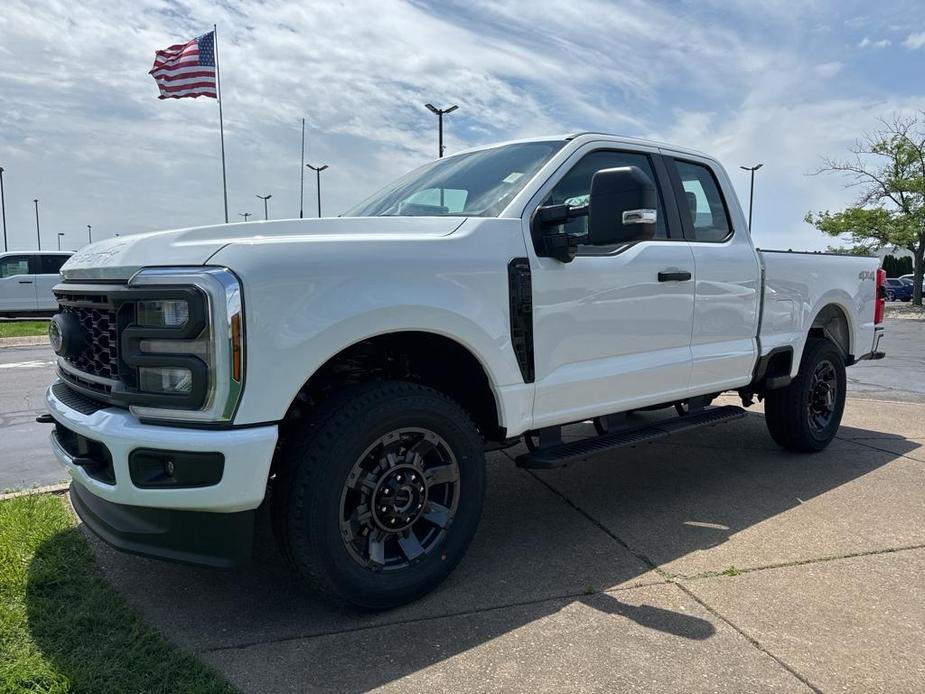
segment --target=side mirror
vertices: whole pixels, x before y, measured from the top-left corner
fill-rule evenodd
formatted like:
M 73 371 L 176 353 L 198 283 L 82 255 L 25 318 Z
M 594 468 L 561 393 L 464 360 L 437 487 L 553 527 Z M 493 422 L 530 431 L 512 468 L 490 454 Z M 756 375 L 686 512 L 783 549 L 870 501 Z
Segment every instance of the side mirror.
M 651 239 L 655 236 L 657 216 L 657 195 L 655 186 L 648 176 L 637 166 L 623 167 L 599 170 L 592 176 L 588 214 L 588 243 L 595 245 L 610 245 Z

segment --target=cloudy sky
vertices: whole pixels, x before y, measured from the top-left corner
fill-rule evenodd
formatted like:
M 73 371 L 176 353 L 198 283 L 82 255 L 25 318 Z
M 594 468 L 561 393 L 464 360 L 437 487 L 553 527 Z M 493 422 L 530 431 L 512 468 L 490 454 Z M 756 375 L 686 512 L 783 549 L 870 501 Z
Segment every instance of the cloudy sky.
M 271 194 L 270 217 L 298 217 L 300 119 L 306 116 L 308 162 L 330 164 L 322 179 L 324 211 L 337 214 L 394 177 L 435 156 L 436 124 L 423 102 L 461 107 L 446 120 L 447 151 L 518 137 L 591 130 L 654 138 L 712 152 L 726 164 L 746 205 L 749 179 L 737 166 L 763 162 L 757 181 L 754 229 L 759 246 L 819 249 L 829 242 L 801 221 L 807 209 L 837 208 L 853 198 L 837 178 L 807 176 L 823 154 L 837 155 L 881 115 L 925 109 L 925 4 L 919 0 L 682 0 L 655 2 L 636 0 L 349 1 L 131 0 L 4 0 L 0 21 L 0 162 L 3 167 L 10 248 L 35 248 L 34 198 L 39 198 L 43 247 L 52 248 L 60 231 L 66 248 L 85 244 L 87 223 L 93 225 L 94 238 L 222 221 L 217 104 L 209 98 L 158 101 L 156 84 L 148 74 L 155 50 L 218 27 L 224 101 L 230 213 L 263 212 L 256 194 Z M 305 214 L 315 209 L 313 180 L 306 176 Z

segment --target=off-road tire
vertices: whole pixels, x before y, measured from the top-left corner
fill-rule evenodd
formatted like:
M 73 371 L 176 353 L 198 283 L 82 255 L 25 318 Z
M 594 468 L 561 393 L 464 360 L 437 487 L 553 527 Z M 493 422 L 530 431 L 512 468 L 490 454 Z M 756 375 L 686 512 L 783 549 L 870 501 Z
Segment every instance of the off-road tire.
M 788 386 L 769 391 L 765 398 L 765 419 L 770 434 L 774 441 L 786 449 L 799 452 L 816 452 L 825 448 L 836 435 L 843 414 L 846 397 L 846 380 L 844 359 L 841 350 L 832 341 L 822 338 L 809 338 L 803 352 L 798 373 Z M 834 381 L 831 413 L 824 425 L 812 424 L 811 419 L 814 381 L 813 377 L 819 367 L 827 370 L 825 364 L 831 365 L 834 376 Z
M 434 389 L 411 383 L 393 381 L 371 383 L 350 387 L 317 408 L 298 431 L 291 433 L 279 454 L 278 471 L 272 490 L 273 527 L 282 551 L 304 578 L 331 598 L 368 610 L 380 610 L 398 606 L 424 595 L 444 580 L 461 560 L 476 531 L 480 517 L 485 484 L 484 457 L 481 437 L 467 413 L 453 400 Z M 380 437 L 403 427 L 420 427 L 436 433 L 452 451 L 458 466 L 458 505 L 440 545 L 411 565 L 391 572 L 362 566 L 352 557 L 341 535 L 342 494 L 349 475 L 368 447 Z

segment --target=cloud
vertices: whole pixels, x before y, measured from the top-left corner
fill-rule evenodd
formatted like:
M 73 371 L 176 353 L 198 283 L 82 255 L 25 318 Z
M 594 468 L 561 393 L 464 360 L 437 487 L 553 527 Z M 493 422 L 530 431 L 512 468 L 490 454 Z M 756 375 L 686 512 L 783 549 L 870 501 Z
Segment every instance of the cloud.
M 0 143 L 12 247 L 27 248 L 33 243 L 32 197 L 40 198 L 45 246 L 53 245 L 57 231 L 66 232 L 65 244 L 80 245 L 86 224 L 93 224 L 94 237 L 222 221 L 217 107 L 214 100 L 158 101 L 156 85 L 148 75 L 155 49 L 198 35 L 218 23 L 231 213 L 262 212 L 256 194 L 272 194 L 270 216 L 298 216 L 300 119 L 306 116 L 308 161 L 331 165 L 322 175 L 325 211 L 339 213 L 394 177 L 436 154 L 436 122 L 423 103 L 461 106 L 445 120 L 447 151 L 517 137 L 590 130 L 657 136 L 717 153 L 732 165 L 763 159 L 761 205 L 756 204 L 756 228 L 798 230 L 803 213 L 821 196 L 831 206 L 850 200 L 839 188 L 806 181 L 801 174 L 819 152 L 836 154 L 879 115 L 907 102 L 919 88 L 904 93 L 855 71 L 843 37 L 813 27 L 844 27 L 849 13 L 833 0 L 807 2 L 728 0 L 666 2 L 590 0 L 499 0 L 482 4 L 459 0 L 358 0 L 350 3 L 224 0 L 90 0 L 66 4 L 56 0 L 6 0 L 0 22 L 4 38 L 0 51 Z M 314 179 L 306 177 L 304 210 L 314 210 Z M 807 246 L 824 247 L 816 237 L 806 235 Z M 789 151 L 794 164 L 779 157 Z
M 912 33 L 908 35 L 903 43 L 904 46 L 910 49 L 916 50 L 925 46 L 925 32 L 920 32 L 918 33 Z
M 893 43 L 888 39 L 872 40 L 866 36 L 856 45 L 860 48 L 865 48 L 869 47 L 876 48 L 884 48 L 889 46 Z

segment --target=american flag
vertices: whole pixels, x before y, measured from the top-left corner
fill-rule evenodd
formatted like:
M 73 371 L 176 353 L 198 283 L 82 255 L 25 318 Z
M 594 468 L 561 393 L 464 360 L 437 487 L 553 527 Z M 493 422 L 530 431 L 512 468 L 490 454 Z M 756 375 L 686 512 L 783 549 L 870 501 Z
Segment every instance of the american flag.
M 217 98 L 216 83 L 216 68 L 213 31 L 195 38 L 184 44 L 177 44 L 156 52 L 155 62 L 150 73 L 156 81 L 160 91 L 159 99 L 196 97 L 201 96 Z

